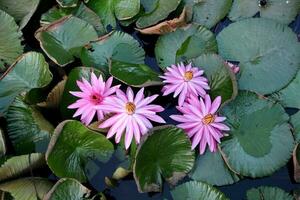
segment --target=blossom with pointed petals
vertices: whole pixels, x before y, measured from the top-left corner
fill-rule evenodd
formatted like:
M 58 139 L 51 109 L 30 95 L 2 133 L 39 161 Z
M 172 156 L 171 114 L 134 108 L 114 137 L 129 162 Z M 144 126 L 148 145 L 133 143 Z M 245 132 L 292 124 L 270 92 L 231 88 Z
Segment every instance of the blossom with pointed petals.
M 136 143 L 140 143 L 141 136 L 147 133 L 149 129 L 153 127 L 150 120 L 155 122 L 162 123 L 166 123 L 161 117 L 156 114 L 157 112 L 161 112 L 165 109 L 159 105 L 149 104 L 153 101 L 158 97 L 158 95 L 154 95 L 144 98 L 144 88 L 139 90 L 135 97 L 132 89 L 128 86 L 126 94 L 118 88 L 116 92 L 116 97 L 110 98 L 108 103 L 108 105 L 104 108 L 114 114 L 100 125 L 99 128 L 110 128 L 107 134 L 107 138 L 112 138 L 115 134 L 115 142 L 118 143 L 120 142 L 123 132 L 125 133 L 125 148 L 128 149 L 134 136 Z
M 236 74 L 240 71 L 240 67 L 239 66 L 232 63 L 228 61 L 225 61 L 225 62 L 230 68 L 234 74 Z
M 192 140 L 192 150 L 199 144 L 200 154 L 204 153 L 207 145 L 207 143 L 211 152 L 215 152 L 217 149 L 217 143 L 220 143 L 220 140 L 224 135 L 223 131 L 230 131 L 229 127 L 223 123 L 226 118 L 218 115 L 216 113 L 221 103 L 221 98 L 219 95 L 212 103 L 209 95 L 205 95 L 204 99 L 192 96 L 184 103 L 182 107 L 176 107 L 183 115 L 175 115 L 169 116 L 174 120 L 180 122 L 177 126 L 185 130 L 187 134 Z
M 174 93 L 174 97 L 180 96 L 179 97 L 178 102 L 179 106 L 182 106 L 185 100 L 191 95 L 202 96 L 203 98 L 206 94 L 205 90 L 209 90 L 210 88 L 208 84 L 208 79 L 203 76 L 204 72 L 205 71 L 201 70 L 197 67 L 192 67 L 191 63 L 186 66 L 182 63 L 177 65 L 172 65 L 170 68 L 169 66 L 163 76 L 159 76 L 165 81 L 162 81 L 166 84 L 163 88 L 162 91 L 164 96 L 169 94 Z
M 77 80 L 77 84 L 81 91 L 70 91 L 71 94 L 80 98 L 76 102 L 68 106 L 69 109 L 77 109 L 73 116 L 74 117 L 81 115 L 81 120 L 84 124 L 89 125 L 96 114 L 97 114 L 98 120 L 102 120 L 106 113 L 103 109 L 105 106 L 105 101 L 109 98 L 113 96 L 116 91 L 116 89 L 120 87 L 119 85 L 117 86 L 111 87 L 112 85 L 113 78 L 111 77 L 105 82 L 100 74 L 99 79 L 97 77 L 92 71 L 91 76 L 91 84 L 86 79 L 82 78 L 82 81 Z

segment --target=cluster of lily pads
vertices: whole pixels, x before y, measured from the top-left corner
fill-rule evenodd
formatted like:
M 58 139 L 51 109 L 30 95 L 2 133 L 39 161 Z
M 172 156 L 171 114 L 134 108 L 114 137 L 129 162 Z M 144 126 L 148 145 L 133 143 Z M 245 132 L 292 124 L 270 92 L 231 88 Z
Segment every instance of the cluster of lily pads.
M 300 183 L 300 111 L 300 71 L 300 47 L 296 17 L 300 10 L 300 2 L 296 0 L 275 1 L 267 0 L 117 0 L 0 0 L 0 137 L 0 198 L 20 200 L 55 199 L 108 199 L 124 180 L 134 180 L 139 192 L 162 192 L 159 197 L 169 199 L 201 199 L 218 200 L 229 199 L 216 187 L 233 184 L 245 178 L 259 178 L 271 175 L 293 159 L 294 180 Z M 148 96 L 158 93 L 164 86 L 161 76 L 173 65 L 179 63 L 191 64 L 202 69 L 210 88 L 207 92 L 212 99 L 222 99 L 219 115 L 226 117 L 227 135 L 210 151 L 201 147 L 195 150 L 185 130 L 173 125 L 165 125 L 147 129 L 138 143 L 132 142 L 130 148 L 124 137 L 118 137 L 117 144 L 106 138 L 108 133 L 107 126 L 101 126 L 102 120 L 91 123 L 90 112 L 82 118 L 73 118 L 75 111 L 69 107 L 79 99 L 72 92 L 81 90 L 77 81 L 93 82 L 92 77 L 103 77 L 104 81 L 110 82 L 109 77 L 114 77 L 114 84 L 125 88 L 130 87 Z M 247 190 L 246 200 L 264 199 L 293 199 L 292 195 L 279 188 L 263 186 Z M 178 122 L 178 112 L 172 108 L 178 105 L 177 99 L 169 96 L 157 98 L 154 103 L 164 106 L 166 114 L 161 114 L 168 124 L 178 124 L 168 117 L 171 113 Z M 210 124 L 216 117 L 207 113 L 204 123 Z M 133 112 L 136 105 L 126 104 L 127 112 Z M 193 112 L 193 107 L 178 108 L 184 115 L 186 110 Z M 290 115 L 286 113 L 287 108 L 293 108 L 294 113 Z M 153 107 L 146 112 L 152 113 L 161 107 Z M 167 184 L 171 188 L 169 192 L 165 190 Z M 35 35 L 26 35 L 34 31 Z M 188 80 L 192 75 L 186 74 Z

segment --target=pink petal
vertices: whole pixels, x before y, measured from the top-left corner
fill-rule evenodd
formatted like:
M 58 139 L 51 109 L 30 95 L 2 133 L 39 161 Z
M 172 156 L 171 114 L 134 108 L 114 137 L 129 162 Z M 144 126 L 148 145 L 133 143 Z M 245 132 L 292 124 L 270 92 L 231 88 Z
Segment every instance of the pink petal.
M 213 114 L 219 109 L 221 102 L 221 96 L 217 96 L 219 97 L 216 97 L 211 106 L 210 113 Z
M 125 118 L 124 122 L 119 128 L 117 131 L 115 138 L 115 142 L 118 143 L 120 142 L 122 135 L 127 125 L 128 118 Z
M 151 96 L 150 96 L 142 100 L 137 104 L 136 103 L 136 108 L 139 108 L 151 103 L 153 101 L 159 96 L 157 95 L 153 95 Z
M 126 127 L 125 142 L 125 149 L 127 150 L 129 147 L 133 138 L 133 128 L 131 120 L 131 118 L 128 118 L 127 127 Z
M 166 123 L 164 119 L 161 117 L 157 115 L 153 114 L 144 114 L 144 116 L 152 121 L 159 123 Z
M 211 107 L 211 99 L 209 95 L 205 95 L 205 99 L 206 111 L 210 111 Z
M 186 83 L 185 82 L 181 84 L 178 84 L 173 96 L 174 98 L 178 96 L 180 92 L 181 93 L 182 92 Z
M 201 127 L 201 128 L 198 132 L 193 138 L 192 143 L 192 149 L 196 149 L 195 148 L 199 143 L 200 141 L 203 136 L 203 127 Z
M 216 117 L 214 121 L 215 122 L 222 122 L 226 120 L 226 117 Z
M 122 116 L 117 122 L 112 125 L 107 134 L 107 138 L 111 138 L 117 131 L 122 124 L 124 123 L 126 117 L 127 116 L 123 115 Z
M 119 120 L 123 115 L 124 114 L 117 114 L 109 118 L 101 124 L 100 123 L 99 128 L 107 128 L 111 126 Z
M 132 87 L 128 87 L 126 93 L 127 97 L 129 102 L 134 102 L 134 94 L 132 89 L 130 88 Z
M 185 116 L 181 115 L 171 115 L 170 118 L 178 122 L 190 122 L 190 119 L 187 119 Z
M 136 96 L 134 100 L 134 104 L 136 104 L 141 101 L 144 97 L 144 88 L 141 88 L 136 95 Z
M 70 91 L 69 93 L 73 95 L 74 96 L 81 98 L 88 98 L 89 96 L 90 95 L 83 92 Z
M 140 139 L 141 135 L 138 124 L 137 123 L 133 117 L 132 121 L 133 131 L 136 142 L 138 145 L 140 143 Z
M 229 127 L 221 123 L 219 123 L 213 122 L 215 123 L 211 123 L 210 125 L 220 130 L 227 131 L 231 130 L 230 129 Z
M 179 94 L 179 98 L 178 102 L 179 106 L 182 106 L 184 102 L 187 97 L 187 85 L 185 84 L 183 89 L 180 95 Z

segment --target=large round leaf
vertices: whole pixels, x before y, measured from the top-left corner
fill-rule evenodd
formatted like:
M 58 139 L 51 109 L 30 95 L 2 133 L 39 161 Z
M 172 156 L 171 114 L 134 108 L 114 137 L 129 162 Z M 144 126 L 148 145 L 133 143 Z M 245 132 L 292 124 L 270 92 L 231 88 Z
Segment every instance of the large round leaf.
M 193 60 L 194 65 L 198 67 L 199 67 L 205 71 L 205 74 L 209 81 L 210 88 L 210 93 L 213 98 L 220 96 L 222 97 L 222 102 L 226 102 L 231 100 L 235 98 L 237 94 L 237 84 L 235 76 L 231 69 L 228 66 L 222 58 L 215 54 L 204 54 Z
M 277 170 L 286 164 L 291 156 L 294 144 L 293 138 L 289 126 L 287 122 L 289 118 L 282 107 L 278 103 L 276 104 L 271 101 L 262 98 L 251 92 L 240 91 L 236 99 L 223 108 L 222 114 L 227 117 L 227 121 L 230 126 L 230 137 L 225 137 L 221 144 L 221 148 L 225 155 L 226 160 L 234 171 L 241 175 L 253 177 L 260 177 L 270 175 Z
M 289 83 L 296 74 L 300 64 L 300 44 L 295 33 L 288 27 L 270 20 L 258 18 L 253 18 L 234 23 L 225 28 L 217 37 L 218 42 L 219 52 L 226 60 L 239 61 L 241 70 L 240 71 L 239 85 L 241 89 L 249 90 L 264 94 L 268 94 L 279 90 Z
M 281 23 L 288 24 L 293 21 L 299 12 L 300 10 L 300 2 L 297 0 L 267 0 L 265 6 L 261 6 L 258 0 L 235 0 L 232 7 L 231 11 L 229 14 L 229 18 L 234 21 L 243 19 L 248 18 L 253 16 L 257 13 L 259 12 L 260 13 L 260 17 L 265 18 L 273 19 Z
M 229 200 L 225 195 L 215 188 L 205 183 L 193 181 L 192 181 L 181 184 L 171 191 L 172 196 L 174 200 L 181 200 L 185 199 L 194 200 Z
M 114 148 L 111 142 L 105 138 L 105 136 L 89 129 L 79 122 L 70 120 L 69 121 L 65 121 L 59 124 L 55 130 L 50 142 L 46 155 L 47 164 L 57 177 L 66 177 L 75 178 L 82 182 L 86 182 L 86 174 L 85 176 L 86 165 L 90 160 L 94 160 L 96 159 L 104 163 L 108 161 L 113 153 L 114 152 Z
M 139 191 L 142 192 L 161 191 L 162 185 L 162 178 L 171 184 L 174 185 L 188 173 L 192 169 L 194 162 L 194 153 L 191 149 L 191 144 L 188 137 L 186 135 L 183 130 L 177 128 L 172 126 L 161 126 L 150 130 L 139 146 L 137 152 L 134 167 L 134 175 Z
M 144 64 L 145 53 L 143 49 L 137 41 L 133 37 L 126 33 L 117 31 L 109 34 L 103 37 L 96 41 L 92 42 L 83 49 L 81 56 L 81 60 L 85 66 L 95 67 L 100 69 L 108 74 L 109 70 L 108 69 L 108 61 L 111 59 L 129 63 L 138 64 Z
M 115 14 L 117 19 L 122 20 L 127 20 L 132 18 L 139 13 L 140 9 L 140 0 L 114 0 L 114 8 Z
M 85 21 L 76 17 L 72 16 L 66 16 L 61 19 L 54 22 L 49 25 L 42 27 L 37 31 L 35 36 L 40 43 L 41 47 L 49 57 L 51 59 L 60 66 L 64 66 L 74 61 L 74 56 L 79 56 L 81 50 L 84 45 L 93 40 L 97 40 L 97 33 L 92 25 Z
M 4 11 L 0 10 L 0 25 L 1 23 L 0 30 L 0 68 L 2 68 L 6 65 L 9 65 L 13 63 L 19 55 L 23 52 L 23 48 L 21 44 L 21 41 L 22 33 L 18 30 L 19 28 L 15 22 L 13 17 L 12 17 L 6 13 Z M 1 109 L 0 107 L 0 111 L 1 113 Z
M 262 186 L 260 187 L 251 189 L 247 191 L 247 200 L 256 200 L 260 199 L 267 200 L 293 200 L 294 198 L 282 189 L 275 187 Z
M 159 37 L 159 38 L 156 44 L 155 50 L 156 58 L 160 67 L 164 69 L 169 66 L 176 63 L 197 57 L 204 53 L 217 53 L 217 45 L 216 40 L 214 34 L 204 27 L 195 25 L 190 25 L 187 27 L 180 28 L 173 32 Z
M 61 199 L 66 200 L 80 200 L 88 198 L 90 194 L 90 190 L 88 189 L 84 186 L 79 183 L 76 179 L 64 178 L 62 179 L 60 179 L 46 195 L 44 198 L 44 200 L 57 200 Z
M 298 142 L 299 144 L 300 140 L 300 111 L 297 112 L 297 113 L 291 116 L 291 120 L 292 126 L 293 124 L 295 138 L 296 142 Z
M 35 178 L 27 178 L 19 179 L 7 182 L 0 184 L 0 190 L 7 192 L 8 192 L 17 200 L 38 200 L 43 199 L 46 193 L 50 190 L 53 185 L 50 181 L 46 180 L 48 179 L 33 177 Z
M 21 96 L 18 96 L 9 108 L 7 115 L 7 123 L 8 135 L 10 139 L 17 154 L 23 154 L 35 152 L 45 152 L 48 144 L 50 139 L 50 135 L 54 129 L 52 125 L 46 120 L 36 107 L 26 104 Z
M 224 161 L 220 152 L 215 152 L 213 153 L 209 151 L 206 151 L 204 155 L 198 155 L 193 169 L 189 175 L 193 180 L 199 181 L 203 181 L 210 184 L 220 186 L 225 185 L 232 184 L 240 180 L 240 179 L 235 173 L 230 170 Z

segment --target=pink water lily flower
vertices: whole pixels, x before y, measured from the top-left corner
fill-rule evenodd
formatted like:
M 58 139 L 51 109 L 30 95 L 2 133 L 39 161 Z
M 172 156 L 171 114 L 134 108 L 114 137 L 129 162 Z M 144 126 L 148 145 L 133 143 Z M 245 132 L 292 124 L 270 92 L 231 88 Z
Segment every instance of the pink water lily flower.
M 125 148 L 128 149 L 134 136 L 136 143 L 140 143 L 141 136 L 147 133 L 149 129 L 153 127 L 150 121 L 161 123 L 166 123 L 161 117 L 156 114 L 157 112 L 161 112 L 165 109 L 159 105 L 149 104 L 152 102 L 158 97 L 158 95 L 154 95 L 144 98 L 144 88 L 139 90 L 135 97 L 132 89 L 128 86 L 126 94 L 119 89 L 116 92 L 116 97 L 110 98 L 108 107 L 106 105 L 106 109 L 114 114 L 100 125 L 99 128 L 110 128 L 107 134 L 107 138 L 112 138 L 115 134 L 115 142 L 119 143 L 124 132 L 125 136 Z
M 225 61 L 225 62 L 230 68 L 234 74 L 236 74 L 240 71 L 240 67 L 239 66 L 232 63 L 228 61 Z
M 192 67 L 192 64 L 189 64 L 186 66 L 182 63 L 177 65 L 172 65 L 170 68 L 169 66 L 163 76 L 159 76 L 164 80 L 165 85 L 162 90 L 164 96 L 169 94 L 174 93 L 174 98 L 178 96 L 179 95 L 178 103 L 180 107 L 181 106 L 182 106 L 185 100 L 191 95 L 201 96 L 204 97 L 206 93 L 205 89 L 206 90 L 209 90 L 210 88 L 208 84 L 208 79 L 203 76 L 204 72 L 205 71 L 201 70 L 197 67 Z
M 204 101 L 200 98 L 193 96 L 189 98 L 187 102 L 184 103 L 182 107 L 177 107 L 182 114 L 183 115 L 175 115 L 169 116 L 174 120 L 180 122 L 177 126 L 185 130 L 187 134 L 192 140 L 192 150 L 199 144 L 200 154 L 204 154 L 207 144 L 208 144 L 210 151 L 213 152 L 217 151 L 217 143 L 220 143 L 220 140 L 224 135 L 223 131 L 228 131 L 231 129 L 223 123 L 226 118 L 218 115 L 216 113 L 221 103 L 221 98 L 219 95 L 212 103 L 209 95 L 205 95 Z
M 81 91 L 70 91 L 71 94 L 79 98 L 76 102 L 68 106 L 69 109 L 77 109 L 73 116 L 74 117 L 81 116 L 81 120 L 85 125 L 89 125 L 93 119 L 96 113 L 99 121 L 103 119 L 106 112 L 102 109 L 105 107 L 105 101 L 109 98 L 113 96 L 116 91 L 116 89 L 120 87 L 119 85 L 117 86 L 111 87 L 112 85 L 113 78 L 111 77 L 105 82 L 100 74 L 99 79 L 97 77 L 92 71 L 91 76 L 91 84 L 86 79 L 82 78 L 82 81 L 77 80 L 77 84 Z

